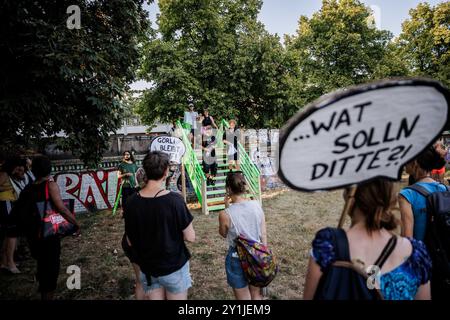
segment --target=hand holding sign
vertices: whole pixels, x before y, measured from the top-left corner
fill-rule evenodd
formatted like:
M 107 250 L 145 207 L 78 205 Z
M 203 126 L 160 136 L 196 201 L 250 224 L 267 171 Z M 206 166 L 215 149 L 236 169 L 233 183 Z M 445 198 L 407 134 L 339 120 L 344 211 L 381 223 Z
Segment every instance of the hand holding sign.
M 450 96 L 448 91 L 436 81 L 418 79 L 390 80 L 356 87 L 323 97 L 314 103 L 304 112 L 297 115 L 286 125 L 280 138 L 280 152 L 279 169 L 281 179 L 292 188 L 307 191 L 330 190 L 364 182 L 377 177 L 385 177 L 395 180 L 399 178 L 402 165 L 414 158 L 437 138 L 447 124 Z

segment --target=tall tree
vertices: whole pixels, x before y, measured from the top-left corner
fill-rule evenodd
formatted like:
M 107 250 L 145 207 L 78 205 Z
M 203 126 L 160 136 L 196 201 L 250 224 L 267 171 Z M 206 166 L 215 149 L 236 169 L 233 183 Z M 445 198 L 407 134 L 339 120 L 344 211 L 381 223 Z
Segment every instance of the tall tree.
M 371 17 L 371 10 L 358 0 L 323 0 L 321 9 L 310 18 L 304 16 L 300 17 L 297 34 L 291 37 L 286 37 L 287 48 L 293 58 L 297 60 L 296 76 L 292 81 L 292 85 L 298 97 L 293 98 L 299 105 L 303 105 L 330 91 L 371 80 L 378 77 L 400 74 L 403 68 L 391 66 L 387 69 L 380 68 L 380 62 L 387 61 L 386 57 L 389 42 L 393 35 L 389 32 L 377 29 Z
M 138 109 L 146 123 L 150 123 L 158 119 L 162 121 L 170 121 L 181 116 L 191 98 L 199 109 L 209 106 L 211 114 L 220 117 L 238 117 L 241 123 L 248 126 L 259 127 L 281 122 L 272 117 L 279 108 L 284 108 L 287 100 L 286 73 L 284 51 L 277 37 L 269 34 L 261 23 L 257 21 L 257 16 L 262 4 L 262 0 L 159 0 L 160 13 L 158 20 L 160 38 L 146 44 L 142 77 L 155 85 L 145 93 Z
M 410 18 L 402 24 L 402 32 L 399 37 L 398 42 L 400 56 L 406 61 L 412 73 L 416 75 L 432 77 L 441 81 L 450 88 L 450 2 L 446 1 L 432 7 L 427 3 L 421 3 L 416 8 L 409 10 Z
M 0 62 L 1 77 L 0 82 L 0 109 L 3 115 L 0 119 L 0 128 L 2 140 L 2 148 L 14 151 L 21 147 L 27 147 L 62 132 L 66 137 L 59 140 L 63 149 L 70 150 L 83 159 L 86 164 L 95 165 L 99 160 L 103 150 L 107 147 L 108 135 L 120 126 L 123 109 L 123 96 L 133 78 L 140 60 L 139 45 L 148 34 L 149 26 L 147 14 L 143 9 L 143 0 L 81 0 L 76 2 L 80 9 L 81 29 L 68 29 L 66 22 L 74 12 L 66 11 L 75 1 L 63 0 L 44 0 L 38 1 L 17 0 L 0 2 L 0 50 L 4 55 Z

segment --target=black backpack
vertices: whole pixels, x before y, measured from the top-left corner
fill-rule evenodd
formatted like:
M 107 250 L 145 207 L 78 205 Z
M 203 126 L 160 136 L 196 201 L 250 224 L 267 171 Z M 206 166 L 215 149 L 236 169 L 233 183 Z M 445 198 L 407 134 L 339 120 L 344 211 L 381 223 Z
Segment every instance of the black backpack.
M 432 300 L 450 299 L 450 191 L 447 186 L 445 191 L 439 191 L 431 193 L 427 189 L 417 184 L 406 187 L 417 192 L 426 198 L 426 204 L 427 220 L 425 237 L 424 241 L 432 260 L 431 294 Z
M 350 260 L 348 241 L 345 230 L 333 228 L 333 245 L 336 255 L 336 261 L 327 268 L 320 279 L 315 293 L 314 300 L 383 300 L 383 297 L 379 289 L 370 289 L 366 282 L 370 275 L 362 268 Z M 397 237 L 393 235 L 374 264 L 381 269 L 385 262 L 396 246 Z

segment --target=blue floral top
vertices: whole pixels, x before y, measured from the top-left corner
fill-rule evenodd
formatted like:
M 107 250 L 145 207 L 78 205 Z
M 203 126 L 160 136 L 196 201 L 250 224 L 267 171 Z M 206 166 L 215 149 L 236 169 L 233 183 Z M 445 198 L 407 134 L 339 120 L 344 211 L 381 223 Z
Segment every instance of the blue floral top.
M 413 249 L 411 255 L 399 266 L 387 273 L 382 274 L 379 279 L 381 293 L 386 300 L 414 300 L 415 296 L 420 285 L 426 284 L 430 280 L 431 272 L 431 259 L 423 242 L 408 238 L 411 243 Z M 330 228 L 325 228 L 318 232 L 312 244 L 312 256 L 320 267 L 322 272 L 331 264 L 336 260 L 333 245 L 333 235 Z

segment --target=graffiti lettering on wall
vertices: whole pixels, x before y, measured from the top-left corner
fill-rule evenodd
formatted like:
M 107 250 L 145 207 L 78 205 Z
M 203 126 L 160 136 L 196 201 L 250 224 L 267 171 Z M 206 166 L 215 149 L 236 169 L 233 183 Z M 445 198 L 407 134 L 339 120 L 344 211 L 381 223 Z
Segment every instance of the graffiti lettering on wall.
M 60 188 L 62 199 L 75 199 L 75 212 L 78 213 L 89 211 L 94 211 L 112 208 L 119 188 L 118 183 L 117 170 L 106 171 L 100 170 L 94 172 L 72 173 L 59 173 L 54 176 L 54 178 Z

